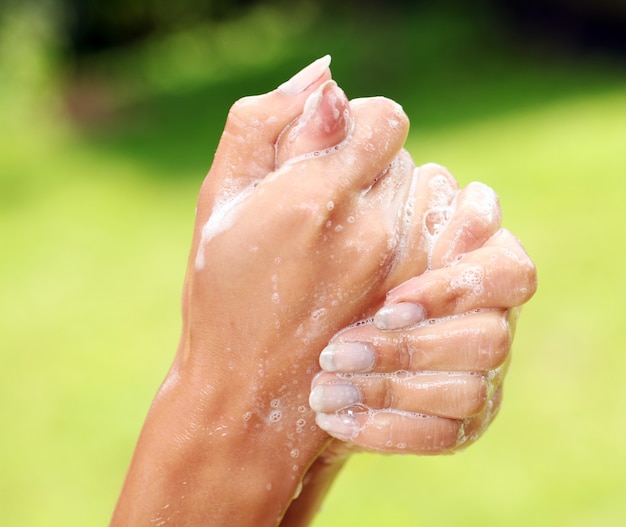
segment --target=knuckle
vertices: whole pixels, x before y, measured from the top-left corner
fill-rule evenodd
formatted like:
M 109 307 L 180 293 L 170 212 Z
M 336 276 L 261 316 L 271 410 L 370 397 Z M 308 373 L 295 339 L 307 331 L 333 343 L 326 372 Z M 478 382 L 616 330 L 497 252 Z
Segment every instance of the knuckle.
M 255 121 L 254 116 L 258 110 L 259 96 L 247 96 L 236 101 L 229 110 L 224 131 L 238 136 L 242 132 L 259 125 L 259 123 Z
M 436 180 L 431 184 L 431 187 L 436 186 L 439 190 L 444 191 L 448 198 L 452 199 L 453 195 L 458 189 L 458 183 L 454 177 L 447 168 L 442 165 L 433 162 L 429 162 L 418 167 L 420 177 L 428 181 Z
M 247 96 L 239 99 L 233 103 L 229 111 L 229 117 L 237 118 L 247 114 L 250 107 L 254 105 L 256 97 L 254 96 Z
M 369 97 L 352 100 L 350 104 L 354 114 L 358 113 L 369 121 L 373 120 L 379 128 L 379 133 L 386 130 L 389 134 L 393 135 L 398 134 L 402 136 L 408 134 L 409 122 L 408 117 L 400 105 L 393 100 L 383 97 Z
M 462 203 L 461 207 L 462 211 L 467 218 L 467 230 L 477 239 L 483 240 L 490 237 L 499 226 L 502 219 L 502 214 L 498 196 L 492 188 L 482 183 L 476 182 L 472 182 L 466 188 L 467 199 Z
M 526 294 L 525 301 L 529 300 L 533 296 L 537 289 L 538 281 L 537 273 L 537 269 L 533 261 L 528 257 L 527 258 L 528 262 L 526 268 L 526 281 L 528 285 Z
M 505 237 L 505 243 L 501 246 L 500 251 L 511 263 L 514 269 L 517 269 L 517 281 L 520 285 L 518 289 L 518 305 L 525 303 L 535 294 L 538 285 L 537 270 L 536 266 L 525 250 L 519 239 L 507 230 L 503 228 L 503 233 Z
M 505 313 L 498 317 L 497 323 L 493 329 L 492 343 L 490 347 L 492 352 L 489 354 L 490 360 L 487 368 L 491 370 L 500 366 L 506 361 L 512 342 L 512 332 L 507 314 Z
M 462 428 L 462 421 L 445 419 L 445 424 L 437 434 L 433 436 L 433 443 L 432 448 L 433 452 L 438 452 L 440 453 L 453 451 L 457 445 Z M 443 422 L 444 419 L 440 418 Z
M 486 406 L 489 399 L 489 392 L 490 392 L 488 380 L 481 376 L 479 382 L 474 383 L 472 390 L 472 397 L 469 399 L 473 402 L 468 408 L 467 415 L 462 416 L 466 418 L 476 415 L 483 411 Z
M 393 383 L 390 379 L 385 378 L 385 379 L 382 385 L 381 402 L 381 408 L 386 409 L 392 409 L 396 407 L 397 402 L 395 394 L 395 387 Z
M 512 341 L 512 331 L 505 313 L 481 328 L 481 337 L 478 343 L 477 358 L 477 366 L 482 371 L 491 371 L 501 366 L 507 359 Z
M 395 344 L 396 360 L 396 365 L 398 370 L 413 370 L 413 348 L 411 344 L 409 336 L 402 334 Z

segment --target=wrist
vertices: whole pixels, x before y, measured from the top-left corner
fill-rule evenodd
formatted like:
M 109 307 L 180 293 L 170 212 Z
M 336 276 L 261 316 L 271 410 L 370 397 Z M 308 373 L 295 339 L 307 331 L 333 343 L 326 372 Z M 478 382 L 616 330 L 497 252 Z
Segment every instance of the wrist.
M 227 387 L 214 373 L 209 379 L 183 372 L 175 365 L 168 375 L 153 403 L 140 437 L 113 523 L 135 524 L 167 514 L 176 522 L 191 525 L 203 523 L 210 519 L 212 525 L 269 526 L 277 525 L 297 490 L 308 466 L 327 442 L 328 436 L 314 426 L 313 414 L 305 402 L 296 406 L 287 389 L 281 398 L 272 398 L 254 382 L 229 378 Z

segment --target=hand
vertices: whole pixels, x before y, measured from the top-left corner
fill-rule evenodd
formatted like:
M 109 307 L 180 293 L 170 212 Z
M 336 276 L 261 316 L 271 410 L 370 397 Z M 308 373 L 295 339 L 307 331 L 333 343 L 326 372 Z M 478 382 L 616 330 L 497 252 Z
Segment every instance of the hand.
M 198 522 L 210 515 L 213 524 L 275 525 L 282 516 L 312 463 L 330 440 L 328 435 L 317 427 L 307 401 L 320 350 L 339 329 L 369 315 L 382 305 L 386 291 L 410 277 L 401 263 L 408 256 L 418 265 L 411 271 L 421 273 L 428 263 L 418 250 L 423 247 L 420 204 L 416 203 L 412 161 L 401 149 L 408 130 L 408 120 L 398 105 L 381 97 L 350 102 L 331 80 L 327 65 L 319 60 L 278 90 L 262 96 L 243 99 L 232 108 L 210 172 L 200 191 L 195 230 L 183 295 L 183 330 L 179 349 L 171 369 L 148 414 L 113 521 L 133 524 L 162 516 L 164 504 L 177 523 Z M 298 158 L 282 160 L 275 149 L 280 139 Z M 292 136 L 283 134 L 293 126 L 299 131 Z
M 318 353 L 340 329 L 378 313 L 374 329 L 388 338 L 402 334 L 390 326 L 394 314 L 391 305 L 412 309 L 406 302 L 420 302 L 423 316 L 438 316 L 434 301 L 419 295 L 429 287 L 410 277 L 431 277 L 461 254 L 480 248 L 493 233 L 490 220 L 479 237 L 463 224 L 463 193 L 456 197 L 456 182 L 443 170 L 429 165 L 416 172 L 410 157 L 402 148 L 409 122 L 397 104 L 382 98 L 349 101 L 331 80 L 327 61 L 320 59 L 273 93 L 241 100 L 231 110 L 212 168 L 200 191 L 195 229 L 183 295 L 183 333 L 174 363 L 147 416 L 112 524 L 137 524 L 164 518 L 184 524 L 202 523 L 209 516 L 213 524 L 264 525 L 304 525 L 341 463 L 332 461 L 329 436 L 315 424 L 315 413 L 307 406 L 310 384 L 318 369 Z M 340 334 L 375 339 L 373 368 L 396 368 L 388 358 L 397 342 L 355 332 L 358 327 Z M 379 448 L 382 438 L 362 427 L 348 438 L 368 448 Z M 385 413 L 376 409 L 377 386 L 369 381 L 358 386 L 379 422 Z M 458 422 L 457 418 L 438 416 L 432 422 Z M 303 482 L 305 487 L 299 500 L 291 501 Z M 403 411 L 393 407 L 389 417 L 397 419 Z M 335 365 L 341 364 L 341 353 L 334 354 Z M 443 227 L 451 236 L 444 245 Z M 393 301 L 399 290 L 408 295 Z M 331 429 L 323 417 L 317 423 Z M 417 451 L 413 442 L 406 449 Z M 395 288 L 385 302 L 386 292 Z
M 320 356 L 320 364 L 326 371 L 314 380 L 310 403 L 318 411 L 317 422 L 333 436 L 368 450 L 425 454 L 450 452 L 467 446 L 476 440 L 492 421 L 500 405 L 502 381 L 509 361 L 509 353 L 520 305 L 529 299 L 536 289 L 536 276 L 534 266 L 515 237 L 503 228 L 489 239 L 484 246 L 465 254 L 453 264 L 413 278 L 391 292 L 382 308 L 371 322 L 345 330 L 336 335 Z M 339 456 L 339 445 L 333 445 L 333 456 Z
M 484 185 L 474 183 L 459 191 L 456 181 L 443 167 L 432 164 L 417 168 L 412 180 L 414 201 L 409 204 L 422 226 L 421 232 L 416 229 L 411 249 L 416 258 L 397 259 L 395 272 L 400 275 L 430 271 L 409 281 L 418 291 L 393 308 L 395 292 L 406 290 L 406 284 L 390 295 L 385 308 L 371 321 L 340 332 L 322 354 L 320 364 L 327 372 L 314 379 L 310 403 L 317 412 L 317 423 L 333 436 L 348 442 L 336 441 L 327 447 L 307 476 L 321 467 L 341 463 L 346 455 L 360 448 L 385 452 L 432 453 L 450 452 L 475 441 L 495 416 L 500 404 L 502 379 L 505 372 L 518 309 L 508 309 L 528 300 L 536 288 L 535 268 L 519 243 L 508 231 L 500 230 L 501 213 L 496 194 Z M 278 164 L 300 161 L 316 149 L 315 138 L 303 137 L 301 120 L 297 120 L 282 135 L 277 148 Z M 413 166 L 403 151 L 405 165 Z M 515 261 L 503 262 L 498 256 Z
M 536 269 L 517 239 L 509 232 L 500 228 L 501 212 L 497 198 L 489 187 L 474 183 L 459 192 L 455 181 L 444 168 L 430 164 L 419 169 L 422 200 L 428 203 L 423 218 L 429 271 L 413 278 L 391 291 L 383 307 L 372 319 L 339 332 L 320 355 L 320 366 L 326 371 L 314 379 L 310 401 L 312 407 L 319 412 L 315 421 L 336 438 L 320 455 L 305 477 L 305 490 L 300 498 L 293 502 L 282 525 L 301 525 L 300 520 L 317 507 L 325 491 L 349 454 L 360 450 L 422 454 L 448 453 L 467 446 L 481 435 L 497 413 L 502 395 L 501 383 L 508 365 L 510 348 L 520 305 L 526 302 L 536 291 Z

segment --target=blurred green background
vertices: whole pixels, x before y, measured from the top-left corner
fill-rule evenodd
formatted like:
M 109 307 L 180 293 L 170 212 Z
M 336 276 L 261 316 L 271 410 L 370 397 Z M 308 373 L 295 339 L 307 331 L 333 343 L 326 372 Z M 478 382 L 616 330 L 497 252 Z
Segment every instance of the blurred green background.
M 504 224 L 519 236 L 538 266 L 540 287 L 520 319 L 502 412 L 484 438 L 461 455 L 435 458 L 358 455 L 348 464 L 330 494 L 314 526 L 508 525 L 625 526 L 626 522 L 626 358 L 624 350 L 626 147 L 626 10 L 619 1 L 504 1 L 451 2 L 432 7 L 413 2 L 267 2 L 153 1 L 108 2 L 49 0 L 4 2 L 0 15 L 0 353 L 4 380 L 0 384 L 0 526 L 69 526 L 107 525 L 144 415 L 174 353 L 179 331 L 179 298 L 199 184 L 207 171 L 229 106 L 241 96 L 270 90 L 317 56 L 333 54 L 333 75 L 350 97 L 384 94 L 402 103 L 412 122 L 408 147 L 418 163 L 433 161 L 446 165 L 463 184 L 479 179 L 497 189 L 504 211 Z

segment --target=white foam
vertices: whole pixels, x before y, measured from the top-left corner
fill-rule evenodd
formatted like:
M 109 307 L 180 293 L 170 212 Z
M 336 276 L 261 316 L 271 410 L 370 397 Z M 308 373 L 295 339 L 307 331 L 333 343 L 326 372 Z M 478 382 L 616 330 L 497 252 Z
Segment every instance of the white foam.
M 210 217 L 202 228 L 201 237 L 195 261 L 195 267 L 198 272 L 205 267 L 205 250 L 206 246 L 213 238 L 229 229 L 232 226 L 238 215 L 239 209 L 238 205 L 254 190 L 255 185 L 253 184 L 245 188 L 240 192 L 235 194 L 226 191 L 217 199 Z
M 484 291 L 484 271 L 482 267 L 478 266 L 472 266 L 464 270 L 459 277 L 455 278 L 450 281 L 450 286 L 452 289 L 459 288 L 468 289 L 476 295 L 482 294 Z
M 321 150 L 316 150 L 293 157 L 285 161 L 280 166 L 278 162 L 278 153 L 280 149 L 281 140 L 285 130 L 293 125 L 291 122 L 279 135 L 275 148 L 275 168 L 279 168 L 283 166 L 296 164 L 304 160 L 328 156 L 336 153 L 344 149 L 352 137 L 354 129 L 354 119 L 350 116 L 347 117 L 347 131 L 346 136 L 342 141 L 335 145 Z M 287 135 L 289 139 L 293 139 L 292 134 L 297 134 L 300 130 L 300 128 L 297 124 Z
M 447 177 L 442 174 L 437 174 L 428 181 L 428 185 L 432 192 L 428 206 L 428 210 L 424 213 L 422 231 L 427 247 L 427 271 L 432 270 L 432 260 L 435 244 L 441 233 L 449 222 L 456 208 L 456 200 L 458 193 L 451 185 Z

